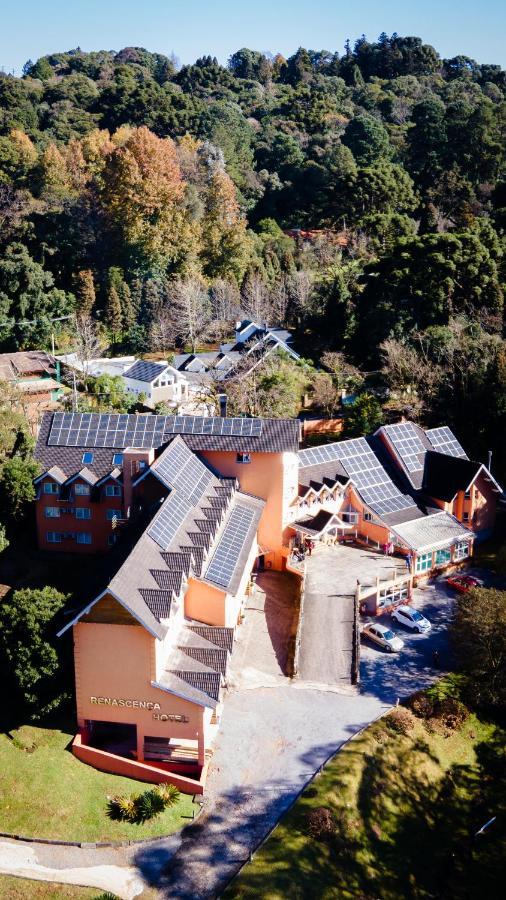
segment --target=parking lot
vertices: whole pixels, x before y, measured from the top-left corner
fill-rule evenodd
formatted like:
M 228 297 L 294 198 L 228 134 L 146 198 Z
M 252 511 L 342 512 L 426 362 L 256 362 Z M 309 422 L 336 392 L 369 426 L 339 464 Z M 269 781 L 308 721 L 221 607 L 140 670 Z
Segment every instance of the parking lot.
M 438 669 L 445 671 L 450 667 L 450 655 L 447 629 L 455 601 L 455 593 L 447 585 L 444 576 L 414 589 L 412 606 L 420 611 L 432 624 L 432 630 L 426 634 L 417 634 L 393 621 L 388 613 L 378 617 L 374 620 L 391 628 L 404 642 L 404 648 L 398 653 L 389 653 L 364 636 L 361 641 L 361 693 L 373 694 L 388 703 L 395 703 L 396 697 L 402 698 L 432 681 Z M 491 582 L 490 575 L 486 572 L 471 568 L 465 571 L 479 576 L 486 584 Z M 434 663 L 434 650 L 438 653 L 439 659 L 437 668 Z

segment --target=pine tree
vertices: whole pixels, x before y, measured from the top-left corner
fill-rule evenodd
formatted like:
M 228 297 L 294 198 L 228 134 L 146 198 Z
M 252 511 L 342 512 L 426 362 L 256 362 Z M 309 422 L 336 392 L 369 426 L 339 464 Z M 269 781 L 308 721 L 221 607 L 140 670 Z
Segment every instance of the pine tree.
M 96 296 L 92 270 L 87 269 L 78 271 L 76 278 L 75 293 L 78 312 L 84 315 L 90 315 L 95 304 Z
M 122 320 L 123 328 L 126 330 L 130 329 L 136 322 L 136 315 L 129 285 L 123 280 L 117 291 L 121 306 Z
M 121 302 L 117 288 L 113 285 L 111 285 L 108 291 L 105 313 L 105 321 L 112 334 L 114 342 L 121 329 L 123 323 Z

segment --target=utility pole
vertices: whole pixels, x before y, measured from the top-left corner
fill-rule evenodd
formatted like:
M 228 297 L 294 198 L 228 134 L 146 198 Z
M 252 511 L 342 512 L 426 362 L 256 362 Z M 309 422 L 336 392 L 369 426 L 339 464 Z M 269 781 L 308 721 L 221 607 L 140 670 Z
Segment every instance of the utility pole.
M 75 372 L 73 369 L 72 374 L 73 379 L 72 400 L 72 411 L 77 413 L 78 403 L 77 395 L 76 376 Z

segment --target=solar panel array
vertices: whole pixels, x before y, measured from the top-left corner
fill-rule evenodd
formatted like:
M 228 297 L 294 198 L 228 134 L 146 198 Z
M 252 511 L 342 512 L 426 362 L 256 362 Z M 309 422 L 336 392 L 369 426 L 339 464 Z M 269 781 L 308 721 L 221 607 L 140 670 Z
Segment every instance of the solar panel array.
M 229 587 L 236 566 L 242 551 L 252 522 L 255 515 L 254 510 L 248 507 L 236 506 L 233 510 L 218 543 L 205 574 L 206 579 L 226 589 Z
M 48 440 L 49 446 L 107 447 L 124 449 L 128 447 L 143 448 L 158 447 L 175 434 L 190 435 L 228 435 L 246 437 L 260 436 L 263 422 L 259 419 L 183 416 L 81 413 L 54 413 Z
M 142 360 L 138 360 L 124 373 L 125 377 L 149 383 L 153 381 L 167 369 L 167 364 L 163 363 L 158 363 Z
M 148 534 L 158 545 L 164 551 L 168 549 L 175 535 L 192 509 L 192 504 L 190 500 L 179 492 L 173 491 L 165 500 L 159 512 L 156 516 L 148 530 Z
M 151 469 L 163 480 L 167 487 L 177 490 L 182 493 L 194 504 L 198 503 L 203 496 L 213 480 L 213 475 L 182 441 L 178 440 L 167 448 Z
M 426 430 L 426 434 L 432 446 L 437 452 L 456 457 L 468 459 L 466 453 L 448 426 L 444 426 Z
M 422 442 L 416 429 L 412 423 L 399 423 L 385 426 L 384 430 L 408 471 L 411 473 L 419 471 L 423 471 L 426 449 Z
M 305 466 L 320 464 L 325 462 L 338 461 L 357 489 L 364 502 L 380 516 L 386 514 L 410 508 L 415 505 L 411 497 L 401 494 L 363 437 L 352 440 L 325 445 L 300 451 L 299 455 L 300 465 Z

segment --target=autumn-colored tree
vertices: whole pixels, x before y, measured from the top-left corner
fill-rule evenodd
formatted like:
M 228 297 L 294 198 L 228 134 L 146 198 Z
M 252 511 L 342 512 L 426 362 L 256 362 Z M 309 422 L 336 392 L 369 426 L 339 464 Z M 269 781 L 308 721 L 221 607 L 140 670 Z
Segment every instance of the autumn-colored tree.
M 65 157 L 61 150 L 54 143 L 48 145 L 42 154 L 39 165 L 39 172 L 40 188 L 42 195 L 50 195 L 54 197 L 62 198 L 68 195 L 71 189 L 71 180 L 69 174 Z
M 112 334 L 115 341 L 122 327 L 123 321 L 121 303 L 118 291 L 113 283 L 109 288 L 107 296 L 107 301 L 105 311 L 105 321 Z
M 145 126 L 131 132 L 124 143 L 116 148 L 107 158 L 104 174 L 104 183 L 101 195 L 105 210 L 113 227 L 126 244 L 134 261 L 145 270 L 163 270 L 170 264 L 174 264 L 183 254 L 182 248 L 188 236 L 183 205 L 184 187 L 173 141 L 159 138 Z
M 206 209 L 202 222 L 202 251 L 201 255 L 204 274 L 211 278 L 222 277 L 235 279 L 239 284 L 243 277 L 253 248 L 246 229 L 246 221 L 240 210 L 235 187 L 231 179 L 223 169 L 217 167 L 210 176 L 204 198 Z
M 75 287 L 74 292 L 76 297 L 77 307 L 79 313 L 86 316 L 91 313 L 95 304 L 96 298 L 95 288 L 92 270 L 86 269 L 78 271 L 75 281 Z

